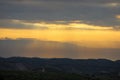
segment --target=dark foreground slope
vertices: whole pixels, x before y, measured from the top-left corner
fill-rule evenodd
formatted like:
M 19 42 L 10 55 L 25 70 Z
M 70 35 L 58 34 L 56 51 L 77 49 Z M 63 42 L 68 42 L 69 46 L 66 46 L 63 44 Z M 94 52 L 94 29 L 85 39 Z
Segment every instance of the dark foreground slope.
M 73 73 L 69 73 L 57 72 L 46 72 L 32 71 L 0 71 L 0 80 L 120 80 L 120 76 L 114 75 L 98 75 L 100 76 L 96 75 L 98 76 L 94 75 L 82 75 Z
M 0 71 L 0 77 L 1 79 L 0 80 L 89 80 L 87 79 L 91 80 L 92 78 L 85 76 L 81 76 L 77 74 L 65 73 L 57 72 L 59 73 L 51 72 L 40 72 L 26 71 Z

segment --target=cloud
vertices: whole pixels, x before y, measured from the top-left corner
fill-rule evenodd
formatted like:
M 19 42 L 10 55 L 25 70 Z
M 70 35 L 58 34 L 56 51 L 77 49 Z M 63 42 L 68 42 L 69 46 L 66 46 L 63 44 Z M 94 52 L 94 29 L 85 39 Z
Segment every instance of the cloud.
M 108 3 L 103 6 L 110 7 L 114 7 L 112 8 L 116 7 L 120 7 L 120 3 L 115 2 L 117 3 L 111 2 L 113 3 Z
M 15 29 L 31 29 L 44 30 L 48 29 L 53 30 L 114 30 L 114 28 L 113 27 L 109 27 L 108 25 L 108 27 L 104 27 L 92 25 L 90 25 L 82 23 L 83 22 L 78 20 L 70 21 L 32 21 L 18 20 L 0 20 L 0 28 L 4 28 Z
M 14 40 L 7 38 L 6 39 L 0 40 L 0 54 L 1 52 L 0 56 L 32 56 L 47 57 L 65 57 L 69 56 L 67 57 L 73 56 L 73 57 L 77 56 L 77 49 L 79 47 L 71 43 L 58 42 L 54 41 L 43 41 L 32 39 L 18 39 Z M 75 52 L 76 54 L 74 54 Z
M 4 28 L 13 29 L 37 29 L 44 30 L 48 29 L 48 27 L 42 26 L 37 26 L 37 24 L 30 23 L 24 22 L 21 20 L 0 20 L 0 28 Z
M 98 26 L 109 26 L 111 27 L 120 26 L 120 22 L 115 18 L 116 15 L 120 13 L 120 1 L 116 0 L 0 0 L 0 10 L 1 14 L 0 15 L 0 19 L 7 19 L 24 20 L 33 20 L 52 21 L 60 21 L 60 20 L 64 21 L 75 20 L 79 20 L 83 22 L 81 23 L 88 24 Z
M 49 41 L 44 41 L 26 38 L 21 39 L 17 39 L 13 40 L 14 39 L 5 38 L 7 39 L 1 39 L 0 42 L 0 56 L 6 57 L 15 56 L 19 56 L 36 57 L 41 57 L 52 58 L 54 57 L 59 58 L 63 57 L 68 58 L 86 58 L 84 59 L 91 58 L 106 58 L 116 60 L 116 59 L 120 59 L 120 49 L 118 48 L 88 48 L 83 46 L 79 46 L 75 44 L 69 42 L 65 42 Z
M 120 19 L 120 15 L 118 15 L 114 16 L 118 19 Z

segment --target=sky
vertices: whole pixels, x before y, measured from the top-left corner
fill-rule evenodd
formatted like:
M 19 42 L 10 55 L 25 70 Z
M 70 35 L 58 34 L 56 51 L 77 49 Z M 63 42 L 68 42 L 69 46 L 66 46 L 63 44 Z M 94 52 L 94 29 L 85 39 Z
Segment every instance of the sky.
M 0 0 L 0 56 L 3 57 L 11 57 L 15 56 L 28 57 L 54 58 L 63 58 L 84 59 L 95 59 L 102 58 L 114 60 L 120 60 L 120 1 L 118 0 Z

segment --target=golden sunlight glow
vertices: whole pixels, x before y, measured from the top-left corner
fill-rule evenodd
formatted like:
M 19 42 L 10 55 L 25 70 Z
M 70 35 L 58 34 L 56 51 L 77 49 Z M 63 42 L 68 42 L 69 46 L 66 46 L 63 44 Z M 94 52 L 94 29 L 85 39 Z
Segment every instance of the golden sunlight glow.
M 120 19 L 120 15 L 116 15 L 116 18 L 119 19 Z
M 104 47 L 111 47 L 113 48 L 120 47 L 117 43 L 118 42 L 120 42 L 120 32 L 118 31 L 112 31 L 110 30 L 106 31 L 98 30 L 100 31 L 96 30 L 20 30 L 16 29 L 18 30 L 12 29 L 0 29 L 0 38 L 5 38 L 5 37 L 14 39 L 21 38 L 33 38 L 46 41 L 55 41 L 66 42 L 70 42 L 77 43 L 79 46 L 79 44 L 83 46 L 90 47 L 97 47 L 95 48 Z
M 116 7 L 120 5 L 119 3 L 107 3 L 106 6 L 111 7 Z
M 11 20 L 11 22 L 20 25 L 18 24 L 22 24 L 24 26 L 31 26 L 34 28 L 30 29 L 2 29 L 1 27 L 0 32 L 0 38 L 10 38 L 14 39 L 21 38 L 32 38 L 40 40 L 49 41 L 55 41 L 66 42 L 70 42 L 87 47 L 102 48 L 116 48 L 120 47 L 118 44 L 119 41 L 120 43 L 120 31 L 116 31 L 112 28 L 114 27 L 106 27 L 90 25 L 82 23 L 78 20 L 72 21 L 56 21 L 46 22 L 42 21 L 38 22 L 30 22 L 19 20 Z M 47 29 L 42 30 L 41 27 L 47 27 Z M 119 14 L 116 18 L 120 18 Z

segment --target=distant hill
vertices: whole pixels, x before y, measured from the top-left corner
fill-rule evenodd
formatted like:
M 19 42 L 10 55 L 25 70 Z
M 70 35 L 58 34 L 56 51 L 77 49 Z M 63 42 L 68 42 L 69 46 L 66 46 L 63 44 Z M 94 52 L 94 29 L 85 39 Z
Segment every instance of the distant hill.
M 116 61 L 113 61 L 105 59 L 75 59 L 59 58 L 54 58 L 50 59 L 44 58 L 30 58 L 22 57 L 18 57 L 2 58 L 1 56 L 0 61 L 0 70 L 20 70 L 25 71 L 23 70 L 29 71 L 27 70 L 31 71 L 35 71 L 48 72 L 62 72 L 77 73 L 81 74 L 82 73 L 91 73 L 89 74 L 96 73 L 101 73 L 118 72 L 119 74 L 120 70 L 120 60 Z

